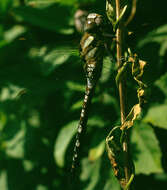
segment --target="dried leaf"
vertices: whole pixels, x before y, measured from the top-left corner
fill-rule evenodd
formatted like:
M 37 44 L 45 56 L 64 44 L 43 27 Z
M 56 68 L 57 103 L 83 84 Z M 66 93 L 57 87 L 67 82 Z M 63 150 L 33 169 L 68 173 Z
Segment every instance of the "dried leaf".
M 126 183 L 124 170 L 124 159 L 123 161 L 124 155 L 123 148 L 121 138 L 125 138 L 122 136 L 124 135 L 123 131 L 120 130 L 120 126 L 115 126 L 110 132 L 106 139 L 106 146 L 108 154 L 108 157 L 111 163 L 114 172 L 115 178 L 116 176 L 120 184 L 123 189 L 127 189 L 127 185 L 132 182 L 134 174 L 134 166 L 132 161 L 130 159 L 129 162 L 131 167 L 130 168 L 130 174 L 132 177 L 128 184 Z
M 135 119 L 140 115 L 141 111 L 141 109 L 140 104 L 137 104 L 133 106 L 133 107 L 126 118 L 125 122 L 122 124 L 120 129 L 123 130 L 127 129 L 133 126 Z
M 110 132 L 106 139 L 106 146 L 109 160 L 110 160 L 114 173 L 114 174 L 118 179 L 119 181 L 123 181 L 125 179 L 124 172 L 124 164 L 122 159 L 123 157 L 123 151 L 122 146 L 120 142 L 121 135 L 122 131 L 120 130 L 120 126 L 115 126 Z

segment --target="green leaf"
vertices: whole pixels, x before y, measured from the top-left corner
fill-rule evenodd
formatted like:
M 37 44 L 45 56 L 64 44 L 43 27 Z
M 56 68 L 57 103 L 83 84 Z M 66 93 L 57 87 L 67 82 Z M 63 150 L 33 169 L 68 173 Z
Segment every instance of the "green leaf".
M 94 161 L 98 159 L 100 157 L 101 157 L 105 149 L 105 140 L 104 140 L 100 142 L 97 146 L 90 149 L 89 154 L 89 159 L 90 161 Z
M 70 9 L 64 6 L 62 6 L 55 4 L 55 6 L 53 6 L 43 9 L 28 7 L 20 7 L 13 9 L 14 14 L 19 18 L 24 21 L 36 26 L 43 27 L 41 28 L 47 29 L 58 32 L 58 33 L 67 34 L 72 34 L 74 31 L 72 26 L 71 25 L 72 12 L 72 8 Z
M 147 43 L 152 42 L 157 42 L 161 43 L 166 39 L 167 35 L 167 24 L 163 25 L 155 29 L 149 33 L 147 35 L 142 41 L 141 39 L 138 45 L 140 47 L 141 47 Z
M 88 121 L 88 126 L 93 126 L 101 128 L 105 127 L 104 126 L 104 122 L 106 125 L 106 120 L 105 122 L 102 118 L 94 116 L 95 117 L 90 117 Z
M 8 185 L 7 181 L 8 177 L 7 175 L 7 171 L 3 171 L 5 170 L 1 171 L 0 178 L 0 189 L 7 190 L 8 190 Z
M 41 67 L 41 70 L 43 74 L 47 76 L 48 75 L 52 73 L 57 67 L 64 63 L 72 56 L 78 56 L 78 50 L 72 49 L 71 47 L 65 46 L 57 46 L 53 48 L 50 51 L 49 47 L 45 46 L 44 46 L 40 48 L 32 48 L 29 53 L 29 56 L 34 59 L 35 58 L 39 59 Z
M 73 111 L 79 109 L 81 109 L 83 101 L 84 100 L 80 100 L 76 102 L 75 102 L 70 109 Z
M 26 28 L 20 25 L 16 25 L 14 26 L 10 29 L 5 32 L 4 34 L 4 38 L 9 44 L 11 42 L 21 35 L 26 32 Z
M 69 89 L 74 91 L 85 92 L 85 85 L 82 85 L 72 81 L 67 81 L 67 83 L 66 84 Z M 84 95 L 84 94 L 83 93 L 83 95 Z
M 3 129 L 7 122 L 7 117 L 5 113 L 0 111 L 0 132 L 4 130 Z
M 69 143 L 76 132 L 77 128 L 76 128 L 78 121 L 74 121 L 72 122 L 67 125 L 63 127 L 59 133 L 58 138 L 57 136 L 56 142 L 54 148 L 54 157 L 56 162 L 59 167 L 63 167 L 64 165 L 65 153 Z
M 151 107 L 148 112 L 144 119 L 144 121 L 150 123 L 155 126 L 162 128 L 167 129 L 167 104 L 165 105 L 164 103 L 163 105 L 159 105 Z
M 144 123 L 139 124 L 135 126 L 134 127 L 132 131 L 132 138 L 131 136 L 132 146 L 133 158 L 135 165 L 136 174 L 140 174 L 140 173 L 144 174 L 148 174 L 162 172 L 161 159 L 161 152 L 158 141 L 156 137 L 152 128 L 148 125 Z
M 26 130 L 25 122 L 23 121 L 22 121 L 20 130 L 15 135 L 13 138 L 5 142 L 6 152 L 6 154 L 10 157 L 19 159 L 23 159 L 24 155 L 24 144 L 25 140 Z
M 163 75 L 156 81 L 155 82 L 154 84 L 159 88 L 161 89 L 159 90 L 163 90 L 162 91 L 166 97 L 167 99 L 167 73 L 166 73 Z
M 113 171 L 109 173 L 111 173 L 104 187 L 104 190 L 111 190 L 109 189 L 113 190 L 111 189 L 116 190 L 121 190 L 120 184 L 119 183 L 115 176 L 114 176 L 113 172 Z
M 88 180 L 87 184 L 85 188 L 82 190 L 94 190 L 95 187 L 99 180 L 100 174 L 101 159 L 99 159 L 95 162 L 91 162 L 87 159 L 83 159 L 82 162 L 82 172 L 80 177 L 82 181 L 84 181 Z
M 139 42 L 137 46 L 139 48 L 140 48 L 149 43 L 151 43 L 155 42 L 159 43 L 161 47 L 160 46 L 159 52 L 162 57 L 166 52 L 167 48 L 167 40 L 166 42 L 167 34 L 167 24 L 161 26 L 160 27 L 155 29 L 147 34 L 147 36 L 141 40 Z
M 0 48 L 1 48 L 11 43 L 12 42 L 21 35 L 26 32 L 26 28 L 20 25 L 16 25 L 14 26 L 8 30 L 3 33 L 3 40 L 0 41 Z
M 109 19 L 113 26 L 115 32 L 116 26 L 120 21 L 123 17 L 126 11 L 128 6 L 129 0 L 122 0 L 120 4 L 120 14 L 118 20 L 116 17 L 116 5 L 115 0 L 107 0 L 106 3 L 106 11 L 108 19 Z
M 0 14 L 4 13 L 9 9 L 13 2 L 11 1 L 13 0 L 1 0 L 0 3 Z
M 56 0 L 25 0 L 25 5 L 28 6 L 32 6 L 38 8 L 44 8 L 52 5 L 56 3 Z
M 56 2 L 67 5 L 77 5 L 75 4 L 80 2 L 77 0 L 55 0 Z

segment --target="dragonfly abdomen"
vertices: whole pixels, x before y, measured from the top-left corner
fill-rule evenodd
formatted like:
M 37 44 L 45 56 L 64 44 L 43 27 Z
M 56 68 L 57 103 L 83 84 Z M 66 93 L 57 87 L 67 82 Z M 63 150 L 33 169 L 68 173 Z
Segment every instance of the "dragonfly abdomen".
M 84 98 L 81 112 L 80 117 L 80 118 L 77 130 L 76 140 L 74 150 L 73 161 L 72 165 L 72 169 L 74 169 L 76 167 L 78 160 L 79 162 L 78 155 L 79 157 L 80 146 L 82 139 L 83 135 L 86 131 L 86 126 L 88 119 L 88 115 L 91 103 L 92 97 L 93 97 L 94 89 L 87 86 L 86 89 Z

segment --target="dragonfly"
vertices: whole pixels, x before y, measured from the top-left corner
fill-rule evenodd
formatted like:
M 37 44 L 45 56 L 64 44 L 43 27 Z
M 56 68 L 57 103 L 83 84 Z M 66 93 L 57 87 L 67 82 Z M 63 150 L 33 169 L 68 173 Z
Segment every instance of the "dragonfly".
M 72 172 L 73 172 L 79 160 L 78 159 L 81 142 L 83 135 L 85 132 L 88 119 L 88 116 L 91 104 L 92 98 L 94 94 L 96 85 L 101 75 L 103 66 L 103 60 L 105 47 L 102 32 L 103 26 L 104 24 L 102 15 L 101 15 L 94 13 L 90 13 L 87 17 L 84 28 L 84 32 L 85 32 L 80 42 L 80 55 L 84 63 L 84 68 L 86 80 L 86 87 L 85 94 L 81 111 L 80 118 L 78 125 L 77 131 L 76 140 L 74 148 L 74 153 L 72 163 Z

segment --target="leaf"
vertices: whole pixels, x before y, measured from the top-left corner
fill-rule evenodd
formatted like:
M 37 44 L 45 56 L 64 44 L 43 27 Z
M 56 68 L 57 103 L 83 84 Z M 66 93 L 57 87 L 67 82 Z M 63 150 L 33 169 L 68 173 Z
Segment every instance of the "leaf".
M 30 6 L 38 8 L 42 8 L 50 6 L 56 3 L 56 0 L 25 0 L 25 4 L 26 6 Z
M 159 90 L 163 90 L 162 91 L 166 97 L 167 99 L 167 72 L 163 75 L 156 81 L 155 82 L 154 84 L 159 88 L 161 89 Z
M 76 102 L 75 102 L 70 109 L 73 111 L 78 110 L 76 109 L 81 109 L 83 101 L 84 100 L 80 100 Z
M 100 174 L 101 159 L 99 159 L 95 162 L 91 162 L 87 159 L 83 159 L 82 164 L 82 172 L 80 177 L 82 181 L 84 181 L 88 180 L 87 184 L 85 188 L 82 190 L 93 190 L 96 186 L 99 180 Z
M 64 5 L 71 5 L 77 7 L 78 7 L 83 4 L 95 2 L 95 0 L 55 0 L 55 1 Z
M 7 190 L 8 190 L 8 180 L 7 171 L 2 170 L 0 176 L 0 189 Z
M 146 45 L 146 44 L 156 42 L 160 44 L 160 46 L 161 46 L 159 51 L 161 56 L 165 55 L 167 48 L 167 44 L 166 40 L 167 36 L 167 24 L 166 24 L 164 25 L 163 25 L 155 29 L 147 34 L 143 40 L 140 40 L 137 46 L 139 48 L 140 48 Z
M 11 1 L 13 0 L 1 0 L 0 3 L 0 14 L 3 14 L 9 9 L 13 2 Z
M 116 6 L 115 1 L 111 0 L 107 0 L 106 3 L 106 10 L 107 16 L 111 23 L 114 24 L 116 20 Z
M 161 151 L 159 145 L 159 143 L 156 137 L 152 128 L 148 125 L 144 123 L 142 123 L 137 125 L 133 128 L 132 133 L 131 139 L 132 145 L 133 158 L 135 165 L 136 174 L 148 174 L 162 172 L 161 159 Z
M 79 3 L 79 1 L 77 0 L 67 0 L 69 1 L 65 0 L 56 0 L 54 1 L 58 2 L 62 4 L 69 5 L 76 5 L 74 4 Z M 82 1 L 83 0 L 81 0 L 81 1 Z
M 53 6 L 43 9 L 28 7 L 20 7 L 13 9 L 13 11 L 15 15 L 16 16 L 22 20 L 36 26 L 42 27 L 42 28 L 58 32 L 58 33 L 67 34 L 72 34 L 74 30 L 73 29 L 70 23 L 71 23 L 72 13 L 72 9 L 70 9 L 64 6 L 61 6 L 57 4 L 54 5 L 56 6 Z M 56 11 L 56 15 L 55 13 Z
M 106 11 L 108 19 L 109 19 L 113 26 L 115 32 L 116 26 L 120 21 L 123 17 L 127 9 L 129 1 L 128 3 L 128 0 L 122 0 L 120 6 L 120 14 L 118 20 L 116 17 L 116 5 L 115 0 L 107 0 L 106 3 Z
M 37 185 L 37 186 L 36 190 L 48 190 L 48 187 L 41 184 Z
M 118 126 L 115 127 L 114 126 L 106 138 L 106 147 L 108 155 L 108 157 L 112 166 L 115 177 L 117 178 L 120 183 L 123 189 L 125 185 L 125 175 L 124 170 L 123 151 L 121 141 L 121 137 L 123 133 L 120 129 L 120 127 Z
M 90 161 L 94 161 L 98 159 L 100 157 L 101 157 L 104 151 L 105 147 L 105 141 L 104 140 L 102 141 L 95 147 L 90 149 L 89 153 L 89 157 L 88 155 Z
M 134 105 L 133 107 L 126 118 L 125 121 L 121 126 L 121 130 L 124 130 L 126 127 L 127 129 L 133 126 L 134 122 L 138 116 L 139 116 L 141 112 L 141 108 L 139 104 Z
M 159 27 L 148 33 L 146 37 L 142 40 L 139 41 L 138 46 L 139 47 L 141 47 L 147 43 L 154 42 L 163 43 L 167 36 L 167 24 L 166 24 L 164 25 L 163 25 Z
M 20 159 L 22 159 L 24 156 L 24 144 L 25 140 L 26 130 L 25 122 L 24 121 L 21 123 L 21 127 L 20 129 L 11 140 L 6 141 L 5 144 L 6 150 L 5 148 L 6 154 L 10 157 Z
M 85 85 L 79 84 L 75 82 L 71 81 L 67 81 L 66 86 L 67 84 L 67 86 L 70 90 L 75 91 L 83 92 L 84 94 L 85 90 Z
M 119 185 L 118 181 L 113 174 L 110 176 L 109 177 L 104 187 L 104 190 L 108 190 L 110 189 L 113 190 L 111 189 L 116 190 L 121 190 L 120 183 Z M 114 172 L 109 172 L 112 173 L 113 173 Z
M 26 32 L 26 28 L 20 25 L 16 25 L 14 26 L 10 29 L 5 32 L 4 34 L 4 38 L 9 44 L 11 42 L 21 35 Z
M 7 117 L 5 113 L 0 111 L 0 132 L 2 132 L 4 128 L 5 124 L 6 126 L 7 121 Z
M 78 56 L 78 50 L 74 49 L 68 46 L 59 46 L 53 47 L 50 51 L 49 47 L 45 46 L 44 46 L 40 48 L 32 48 L 29 53 L 29 56 L 33 58 L 33 59 L 36 58 L 41 62 L 41 69 L 42 73 L 46 76 L 50 74 L 59 66 L 64 63 L 72 56 Z
M 69 143 L 76 132 L 77 128 L 76 128 L 78 121 L 74 121 L 70 123 L 62 128 L 61 131 L 60 131 L 55 143 L 54 150 L 54 157 L 56 162 L 59 167 L 63 167 L 64 165 L 65 153 Z
M 1 48 L 9 44 L 15 40 L 15 39 L 21 35 L 26 32 L 26 28 L 20 25 L 15 25 L 15 26 L 4 32 L 3 36 L 3 40 L 0 41 L 0 48 Z
M 104 126 L 104 122 L 106 125 L 106 120 L 105 122 L 102 118 L 94 116 L 95 117 L 90 117 L 88 121 L 88 126 L 93 126 L 101 128 L 105 127 Z
M 150 123 L 155 126 L 165 129 L 167 129 L 167 104 L 162 104 L 164 105 L 159 105 L 151 107 L 148 111 L 147 115 L 145 116 L 144 121 Z

